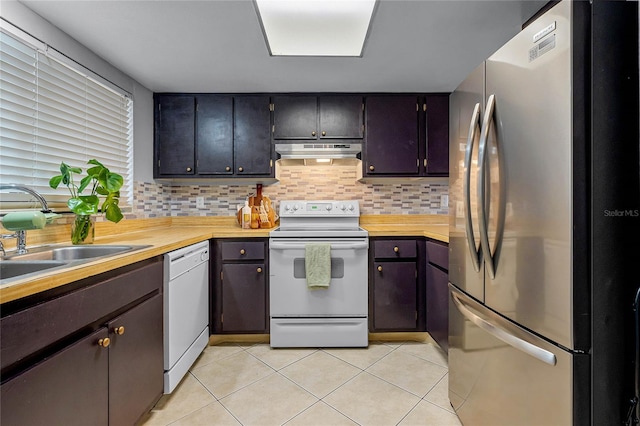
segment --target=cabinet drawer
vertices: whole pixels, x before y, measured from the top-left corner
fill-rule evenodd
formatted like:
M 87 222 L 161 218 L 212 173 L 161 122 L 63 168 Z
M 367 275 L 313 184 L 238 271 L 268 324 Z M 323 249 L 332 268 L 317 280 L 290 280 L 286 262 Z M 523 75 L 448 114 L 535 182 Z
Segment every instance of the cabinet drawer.
M 374 241 L 374 255 L 376 259 L 389 258 L 416 258 L 416 240 L 383 240 L 381 241 Z
M 426 243 L 427 259 L 429 263 L 436 265 L 448 271 L 448 245 L 440 244 L 431 241 L 427 241 Z
M 222 242 L 221 246 L 222 260 L 260 260 L 265 258 L 265 242 L 246 242 Z

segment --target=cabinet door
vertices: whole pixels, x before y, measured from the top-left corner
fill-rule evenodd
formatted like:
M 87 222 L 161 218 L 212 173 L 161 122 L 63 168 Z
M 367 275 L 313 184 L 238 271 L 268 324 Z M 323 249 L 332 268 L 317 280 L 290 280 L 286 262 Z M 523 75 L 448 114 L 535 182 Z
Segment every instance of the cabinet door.
M 277 96 L 273 98 L 274 110 L 274 128 L 273 139 L 317 139 L 317 98 L 314 96 Z
M 233 173 L 233 98 L 229 96 L 209 95 L 201 95 L 196 98 L 197 105 L 196 120 L 197 174 L 202 175 L 229 175 Z
M 373 274 L 373 292 L 374 306 L 373 313 L 374 317 L 373 328 L 377 331 L 384 331 L 401 330 L 408 331 L 415 330 L 417 326 L 417 266 L 415 262 L 375 262 Z
M 442 176 L 447 176 L 449 172 L 449 99 L 448 95 L 428 95 L 425 101 L 426 127 L 425 131 L 426 137 L 425 145 L 426 155 L 426 162 L 423 162 L 425 175 Z
M 131 309 L 108 323 L 111 342 L 109 349 L 109 423 L 113 425 L 131 425 L 156 402 L 163 392 L 163 334 L 162 330 L 163 301 L 161 295 L 157 295 Z
M 157 176 L 190 175 L 195 174 L 195 147 L 194 143 L 195 131 L 195 98 L 191 96 L 160 96 L 156 96 L 155 123 L 155 143 L 156 161 L 155 168 Z
M 319 110 L 320 138 L 351 139 L 363 139 L 363 98 L 360 96 L 321 96 L 319 99 Z
M 18 425 L 108 425 L 107 409 L 109 401 L 108 369 L 109 355 L 108 349 L 98 345 L 98 340 L 108 337 L 107 328 L 101 328 L 96 332 L 78 341 L 19 375 L 2 384 L 0 391 L 0 422 L 3 426 Z
M 224 264 L 222 271 L 222 332 L 266 332 L 268 321 L 266 308 L 267 304 L 266 270 L 264 263 L 244 263 L 240 264 Z
M 436 342 L 440 345 L 443 350 L 448 351 L 448 324 L 449 302 L 448 279 L 448 274 L 433 265 L 427 264 L 427 271 L 426 281 L 427 289 L 427 298 L 426 302 L 427 310 L 427 330 Z
M 419 171 L 419 162 L 418 101 L 416 96 L 375 96 L 366 98 L 366 136 L 364 169 L 365 175 L 417 175 Z
M 269 106 L 269 98 L 265 96 L 239 96 L 234 98 L 234 139 L 235 171 L 236 175 L 261 175 L 270 176 L 272 171 L 271 164 L 271 145 L 270 132 L 271 120 Z

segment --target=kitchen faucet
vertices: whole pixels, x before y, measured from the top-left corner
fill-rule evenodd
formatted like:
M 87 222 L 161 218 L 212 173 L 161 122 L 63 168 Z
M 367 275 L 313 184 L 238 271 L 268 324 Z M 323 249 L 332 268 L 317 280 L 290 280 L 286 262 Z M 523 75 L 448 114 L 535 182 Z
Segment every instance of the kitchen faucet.
M 0 257 L 5 257 L 6 253 L 1 239 L 16 238 L 16 254 L 23 254 L 27 253 L 26 244 L 26 230 L 18 230 L 11 234 L 0 234 Z M 40 202 L 42 208 L 41 213 L 49 213 L 51 212 L 46 201 L 43 196 L 34 190 L 23 185 L 11 184 L 0 184 L 0 190 L 7 189 L 12 189 L 24 192 L 30 194 Z

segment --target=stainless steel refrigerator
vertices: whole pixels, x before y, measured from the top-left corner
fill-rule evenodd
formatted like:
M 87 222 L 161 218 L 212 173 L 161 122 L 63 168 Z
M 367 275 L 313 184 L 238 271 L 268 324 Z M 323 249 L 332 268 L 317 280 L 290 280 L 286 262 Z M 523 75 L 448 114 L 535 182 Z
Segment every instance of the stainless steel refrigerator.
M 638 116 L 638 2 L 595 2 L 560 2 L 552 6 L 472 72 L 450 96 L 450 114 L 449 399 L 464 425 L 619 425 L 639 415 L 634 404 L 634 333 L 633 312 L 634 293 L 640 282 L 640 210 Z

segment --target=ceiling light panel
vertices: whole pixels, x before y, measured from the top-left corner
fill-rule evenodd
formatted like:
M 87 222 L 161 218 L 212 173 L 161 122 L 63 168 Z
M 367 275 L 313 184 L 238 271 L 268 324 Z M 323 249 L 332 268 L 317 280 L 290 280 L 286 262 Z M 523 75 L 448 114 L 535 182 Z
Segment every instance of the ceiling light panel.
M 256 7 L 263 29 L 270 53 L 274 56 L 361 56 L 375 6 L 377 0 L 255 0 Z

